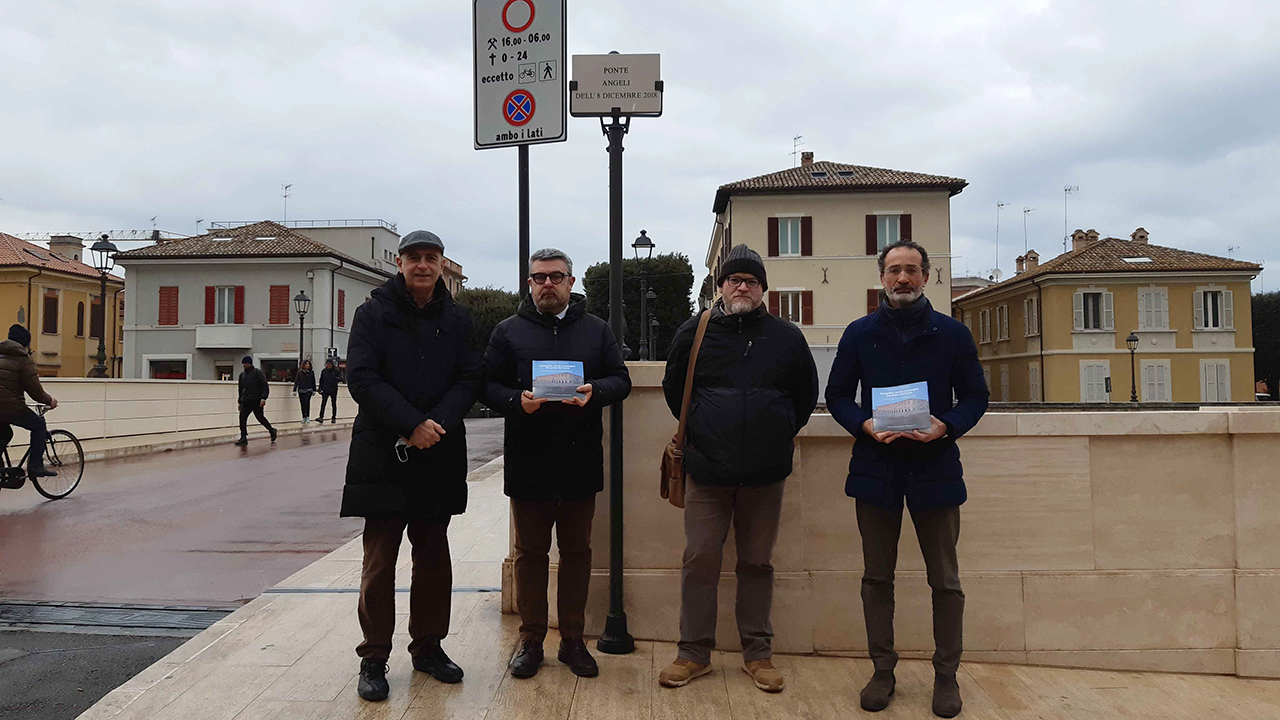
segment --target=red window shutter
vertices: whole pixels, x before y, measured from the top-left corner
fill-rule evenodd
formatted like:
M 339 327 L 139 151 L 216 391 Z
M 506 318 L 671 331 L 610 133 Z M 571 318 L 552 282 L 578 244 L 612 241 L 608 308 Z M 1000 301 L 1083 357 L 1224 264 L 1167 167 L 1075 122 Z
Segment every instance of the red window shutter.
M 900 239 L 905 240 L 909 240 L 913 238 L 912 231 L 912 218 L 911 214 L 902 214 L 900 217 Z
M 867 314 L 871 314 L 877 311 L 879 306 L 879 294 L 880 290 L 877 288 L 867 289 Z
M 43 326 L 42 331 L 46 334 L 58 334 L 58 294 L 56 289 L 47 289 L 44 298 Z
M 768 291 L 768 309 L 769 313 L 775 316 L 780 316 L 780 299 L 778 291 Z
M 805 325 L 810 325 L 814 324 L 814 319 L 813 314 L 814 310 L 813 305 L 813 291 L 809 290 L 805 290 L 801 292 L 801 323 Z
M 779 218 L 768 218 L 768 257 L 775 257 L 779 256 Z
M 90 312 L 90 337 L 95 338 L 104 338 L 103 331 L 105 323 L 104 308 L 101 296 L 95 298 L 91 301 Z
M 812 217 L 806 216 L 801 218 L 801 256 L 812 256 L 813 252 L 813 238 Z
M 215 310 L 216 306 L 216 286 L 205 286 L 205 324 L 215 324 L 216 320 Z
M 288 306 L 289 302 L 289 286 L 284 286 L 274 285 L 269 287 L 269 324 L 288 324 L 289 320 Z
M 865 221 L 866 233 L 865 250 L 867 255 L 878 255 L 877 222 L 877 217 L 874 215 L 865 215 Z
M 338 315 L 337 324 L 338 327 L 345 327 L 345 292 L 342 290 L 338 290 L 338 304 L 337 311 Z
M 178 325 L 178 287 L 174 286 L 165 286 L 159 288 L 159 312 L 158 325 Z
M 234 324 L 244 324 L 244 310 L 245 290 L 245 286 L 235 286 L 234 291 Z

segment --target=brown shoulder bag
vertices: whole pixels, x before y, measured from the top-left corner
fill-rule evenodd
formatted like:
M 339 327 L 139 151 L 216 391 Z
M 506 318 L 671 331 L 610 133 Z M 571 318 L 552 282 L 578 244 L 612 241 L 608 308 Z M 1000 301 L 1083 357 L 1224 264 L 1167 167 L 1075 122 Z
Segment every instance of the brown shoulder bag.
M 709 310 L 704 312 L 699 322 L 689 357 L 678 428 L 677 432 L 664 451 L 661 463 L 661 496 L 677 508 L 685 508 L 685 474 L 683 462 L 687 420 L 693 387 L 695 365 L 711 314 Z

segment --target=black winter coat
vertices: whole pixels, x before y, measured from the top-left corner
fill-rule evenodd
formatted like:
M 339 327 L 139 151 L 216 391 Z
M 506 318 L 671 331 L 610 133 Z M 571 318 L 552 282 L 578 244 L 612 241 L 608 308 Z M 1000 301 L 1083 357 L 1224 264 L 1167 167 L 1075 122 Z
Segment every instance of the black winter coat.
M 700 484 L 739 487 L 765 485 L 784 480 L 793 472 L 794 436 L 807 424 L 819 397 L 816 366 L 804 336 L 793 324 L 769 314 L 763 306 L 745 315 L 728 315 L 718 303 L 715 307 L 695 365 L 694 386 L 687 424 L 685 471 Z M 699 319 L 694 316 L 676 331 L 669 354 L 663 385 L 666 400 L 674 416 L 679 418 L 689 358 Z
M 485 404 L 505 416 L 505 440 L 504 490 L 512 499 L 534 501 L 586 499 L 603 489 L 602 411 L 605 406 L 625 399 L 631 391 L 630 377 L 614 334 L 604 320 L 586 312 L 585 297 L 573 294 L 564 319 L 539 313 L 528 295 L 522 302 L 516 314 L 496 325 L 484 356 L 485 382 L 483 397 Z M 523 390 L 532 390 L 532 362 L 536 360 L 582 361 L 585 382 L 593 386 L 592 398 L 584 408 L 549 400 L 531 415 L 524 412 L 519 401 Z
M 846 495 L 886 506 L 900 507 L 904 497 L 910 506 L 958 506 L 968 499 L 956 440 L 970 430 L 986 411 L 989 393 L 970 331 L 956 320 L 935 311 L 924 298 L 906 312 L 881 304 L 879 310 L 850 324 L 841 338 L 826 390 L 827 407 L 834 418 L 856 438 L 846 484 Z M 923 381 L 928 383 L 931 414 L 947 425 L 947 435 L 928 444 L 900 437 L 887 445 L 866 436 L 861 425 L 872 417 L 870 388 L 889 387 Z M 854 398 L 862 383 L 861 404 Z
M 321 371 L 319 382 L 319 390 L 322 395 L 332 396 L 337 395 L 340 378 L 340 372 L 335 368 L 326 368 Z
M 269 383 L 264 372 L 259 367 L 253 367 L 249 370 L 243 371 L 239 377 L 238 385 L 239 389 L 238 404 L 257 406 L 262 401 L 268 399 L 270 391 Z
M 300 395 L 306 394 L 307 395 L 313 394 L 316 390 L 316 382 L 315 375 L 313 370 L 300 370 L 297 375 L 294 385 L 295 391 Z
M 372 292 L 370 300 L 357 308 L 352 325 L 348 353 L 349 390 L 358 407 L 351 443 L 340 515 L 365 517 L 396 513 L 440 519 L 466 511 L 467 454 L 463 419 L 474 402 L 480 380 L 478 351 L 471 343 L 472 322 L 469 310 L 456 303 L 441 279 L 436 285 L 432 301 L 420 309 L 412 300 L 399 273 L 394 278 Z M 398 461 L 396 440 L 410 437 L 416 427 L 431 418 L 447 430 L 440 442 L 428 449 L 406 448 L 407 462 Z

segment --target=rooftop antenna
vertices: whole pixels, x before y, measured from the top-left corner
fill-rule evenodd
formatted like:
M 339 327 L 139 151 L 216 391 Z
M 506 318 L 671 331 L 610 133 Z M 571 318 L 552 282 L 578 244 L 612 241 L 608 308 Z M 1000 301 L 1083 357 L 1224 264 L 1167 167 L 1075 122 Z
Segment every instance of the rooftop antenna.
M 1027 215 L 1035 210 L 1037 208 L 1027 207 L 1023 207 L 1024 231 L 1024 256 L 1028 250 L 1027 229 Z
M 201 230 L 200 227 L 204 220 L 203 218 L 196 220 L 196 235 L 200 235 Z
M 803 146 L 803 135 L 793 136 L 793 151 L 791 154 L 793 157 L 793 167 L 798 165 L 798 161 L 801 147 Z
M 1001 202 L 997 202 L 996 207 L 996 218 L 995 241 L 995 265 L 997 269 L 999 265 L 999 238 L 1000 216 L 1000 211 L 1002 207 L 1009 205 L 1009 203 Z
M 292 184 L 282 184 L 282 197 L 284 200 L 284 214 L 283 221 L 287 223 L 287 202 L 291 194 Z
M 151 226 L 152 224 L 153 229 L 155 229 L 158 216 L 158 215 L 150 218 Z
M 1227 249 L 1228 257 L 1234 259 L 1234 253 L 1240 249 L 1240 246 L 1236 245 L 1229 245 Z
M 1079 191 L 1079 186 L 1075 185 L 1064 185 L 1064 223 L 1063 246 L 1063 251 L 1065 254 L 1068 250 L 1068 241 L 1070 237 L 1067 214 L 1067 201 L 1071 194 Z

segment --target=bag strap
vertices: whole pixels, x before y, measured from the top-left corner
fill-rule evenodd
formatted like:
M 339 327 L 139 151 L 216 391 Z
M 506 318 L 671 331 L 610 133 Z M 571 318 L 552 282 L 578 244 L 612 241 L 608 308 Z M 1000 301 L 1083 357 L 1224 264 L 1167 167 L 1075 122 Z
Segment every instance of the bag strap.
M 687 370 L 678 429 L 675 439 L 676 446 L 683 451 L 685 441 L 687 418 L 692 395 L 695 365 L 710 319 L 711 311 L 707 309 L 700 319 L 690 353 Z

